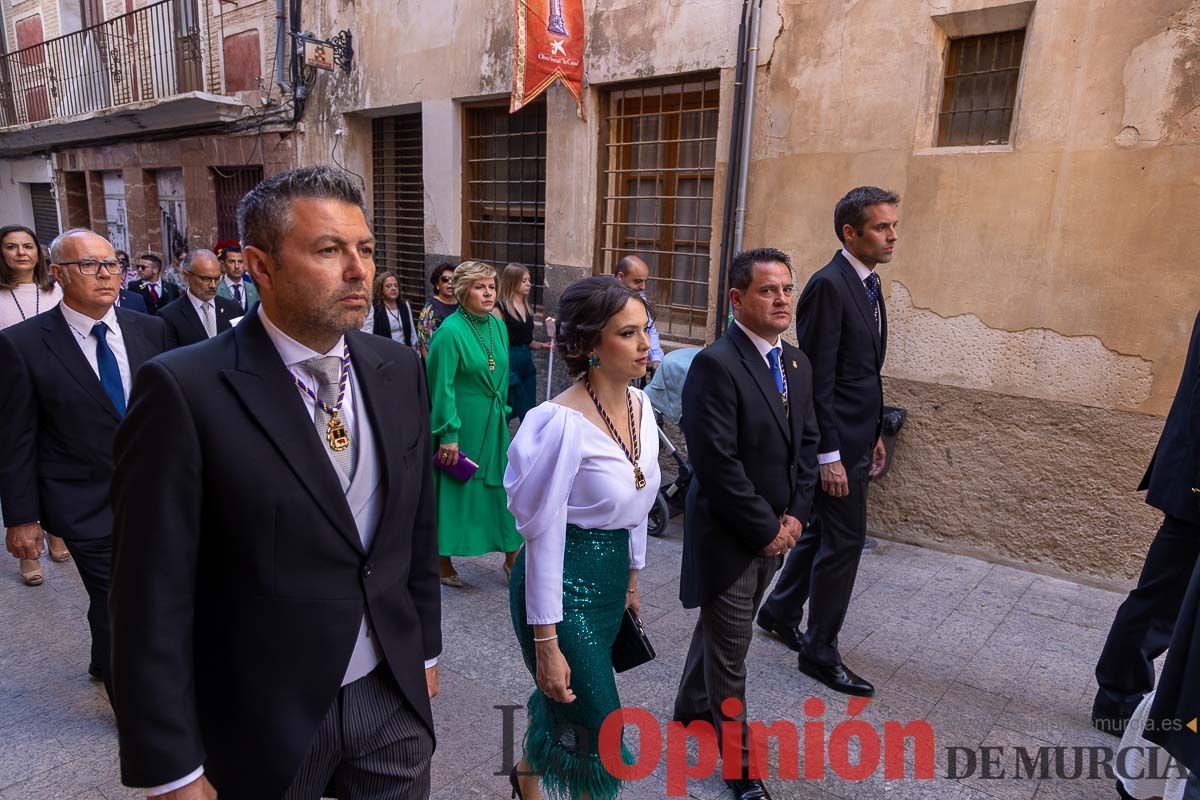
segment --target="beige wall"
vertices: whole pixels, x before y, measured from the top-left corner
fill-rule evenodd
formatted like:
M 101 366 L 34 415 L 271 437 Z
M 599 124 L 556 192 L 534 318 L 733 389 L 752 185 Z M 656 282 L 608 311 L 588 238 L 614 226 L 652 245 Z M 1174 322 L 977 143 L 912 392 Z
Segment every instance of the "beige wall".
M 770 0 L 764 6 L 745 245 L 776 245 L 793 254 L 801 281 L 827 261 L 838 246 L 831 227 L 834 202 L 851 186 L 867 183 L 893 188 L 903 195 L 901 238 L 896 260 L 882 269 L 891 318 L 887 400 L 911 409 L 894 469 L 874 492 L 871 527 L 881 533 L 1119 581 L 1134 576 L 1157 518 L 1133 491 L 1175 391 L 1200 291 L 1200 276 L 1189 246 L 1200 210 L 1200 0 L 1142 0 L 1136 3 L 1097 3 L 1086 0 L 887 0 L 868 4 Z M 369 178 L 371 127 L 361 119 L 420 104 L 425 118 L 426 250 L 453 255 L 461 245 L 461 101 L 505 96 L 511 80 L 510 3 L 414 1 L 397 6 L 308 0 L 304 20 L 321 36 L 349 27 L 357 38 L 355 70 L 320 77 L 298 148 L 302 163 L 324 163 L 340 127 L 339 158 Z M 587 122 L 579 121 L 565 92 L 552 88 L 548 99 L 547 278 L 551 290 L 591 270 L 595 251 L 599 96 L 605 84 L 704 70 L 720 70 L 723 88 L 715 197 L 724 187 L 739 3 L 734 0 L 597 0 L 585 2 L 589 24 Z M 1009 146 L 943 149 L 933 147 L 947 36 L 1002 28 L 1029 18 L 1016 119 Z M 714 210 L 714 246 L 719 240 L 720 202 Z

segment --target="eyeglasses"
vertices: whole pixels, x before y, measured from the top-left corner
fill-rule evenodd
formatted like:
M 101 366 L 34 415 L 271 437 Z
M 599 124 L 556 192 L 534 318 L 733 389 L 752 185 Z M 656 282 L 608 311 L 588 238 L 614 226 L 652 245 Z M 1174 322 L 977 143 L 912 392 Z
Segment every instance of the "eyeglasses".
M 199 281 L 200 281 L 206 285 L 219 285 L 221 278 L 221 276 L 212 277 L 202 276 L 190 270 L 183 270 L 186 274 Z
M 122 265 L 120 261 L 116 259 L 107 259 L 103 260 L 91 259 L 82 259 L 74 261 L 55 262 L 60 266 L 77 266 L 81 274 L 85 276 L 93 276 L 98 275 L 101 267 L 110 275 L 119 275 L 122 269 Z
M 453 281 L 453 277 L 449 275 L 440 275 L 437 280 L 441 283 L 450 283 Z

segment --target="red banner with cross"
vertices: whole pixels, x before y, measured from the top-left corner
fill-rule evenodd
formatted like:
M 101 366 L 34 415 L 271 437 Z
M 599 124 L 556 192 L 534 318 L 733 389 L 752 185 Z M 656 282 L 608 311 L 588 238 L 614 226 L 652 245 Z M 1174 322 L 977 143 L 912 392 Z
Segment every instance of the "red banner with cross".
M 514 49 L 514 69 L 510 113 L 515 112 L 534 100 L 556 81 L 560 81 L 576 100 L 579 117 L 584 118 L 582 98 L 584 71 L 584 14 L 582 0 L 515 0 Z

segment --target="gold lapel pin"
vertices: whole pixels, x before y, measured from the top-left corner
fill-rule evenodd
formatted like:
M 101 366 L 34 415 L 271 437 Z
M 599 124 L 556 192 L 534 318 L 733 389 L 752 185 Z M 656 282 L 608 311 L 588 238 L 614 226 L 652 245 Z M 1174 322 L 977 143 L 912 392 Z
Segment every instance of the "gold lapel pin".
M 794 359 L 791 363 L 792 368 L 794 369 L 798 369 L 798 364 Z

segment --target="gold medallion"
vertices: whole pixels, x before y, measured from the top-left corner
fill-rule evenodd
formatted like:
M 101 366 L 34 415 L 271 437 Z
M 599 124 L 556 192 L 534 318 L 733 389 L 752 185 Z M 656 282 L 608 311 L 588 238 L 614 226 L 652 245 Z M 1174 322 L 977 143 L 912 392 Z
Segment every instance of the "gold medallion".
M 634 464 L 633 470 L 634 468 L 635 484 L 635 488 L 639 490 L 644 489 L 647 484 L 645 477 L 639 465 Z
M 330 419 L 327 428 L 326 438 L 331 449 L 336 452 L 341 452 L 347 449 L 350 445 L 350 437 L 348 431 L 339 418 L 335 413 Z
M 496 363 L 493 356 L 489 354 L 487 358 L 488 362 L 488 367 L 490 371 L 495 371 Z

